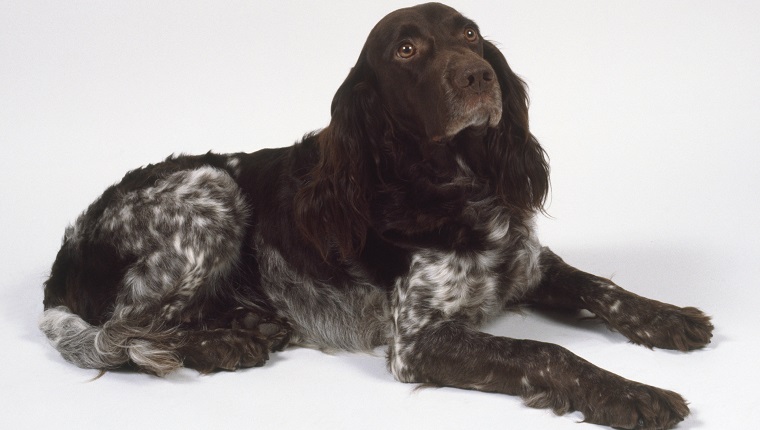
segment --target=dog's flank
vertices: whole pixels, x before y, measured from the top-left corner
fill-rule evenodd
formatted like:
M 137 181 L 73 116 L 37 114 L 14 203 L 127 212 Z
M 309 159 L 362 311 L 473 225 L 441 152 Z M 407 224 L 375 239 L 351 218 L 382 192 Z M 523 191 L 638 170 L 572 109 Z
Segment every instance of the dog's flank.
M 479 325 L 516 304 L 589 311 L 633 342 L 651 348 L 690 350 L 709 344 L 713 328 L 708 317 L 695 308 L 682 308 L 637 296 L 604 279 L 572 268 L 538 241 L 534 221 L 549 191 L 549 170 L 544 151 L 529 130 L 526 89 L 495 45 L 481 38 L 476 24 L 445 5 L 430 3 L 393 12 L 381 20 L 370 33 L 360 57 L 333 98 L 331 123 L 323 130 L 307 135 L 293 147 L 224 155 L 179 156 L 129 172 L 120 182 L 106 190 L 67 230 L 46 284 L 41 329 L 64 358 L 81 367 L 105 370 L 128 366 L 162 376 L 182 366 L 208 372 L 264 365 L 270 354 L 291 344 L 329 350 L 363 351 L 387 344 L 388 368 L 399 381 L 457 387 L 522 396 L 528 406 L 582 412 L 586 421 L 622 428 L 669 429 L 689 415 L 685 400 L 676 393 L 631 381 L 599 368 L 559 346 L 528 340 L 516 340 L 478 332 Z

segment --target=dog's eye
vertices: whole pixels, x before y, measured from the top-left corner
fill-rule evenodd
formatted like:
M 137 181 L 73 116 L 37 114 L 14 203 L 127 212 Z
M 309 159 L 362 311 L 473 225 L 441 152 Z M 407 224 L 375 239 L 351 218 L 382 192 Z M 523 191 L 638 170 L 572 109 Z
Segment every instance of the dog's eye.
M 410 58 L 415 55 L 417 51 L 415 46 L 410 43 L 404 43 L 399 47 L 397 51 L 397 55 L 401 58 L 406 59 Z
M 478 41 L 479 37 L 477 32 L 473 29 L 468 27 L 469 28 L 465 28 L 464 32 L 464 36 L 466 40 L 470 42 L 474 42 Z

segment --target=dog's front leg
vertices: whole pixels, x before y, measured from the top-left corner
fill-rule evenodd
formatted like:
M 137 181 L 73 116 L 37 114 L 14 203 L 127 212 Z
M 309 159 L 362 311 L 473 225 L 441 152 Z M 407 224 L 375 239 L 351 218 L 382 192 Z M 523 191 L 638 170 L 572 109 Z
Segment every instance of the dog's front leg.
M 439 265 L 428 273 L 414 272 L 398 282 L 393 297 L 393 338 L 389 351 L 389 367 L 396 378 L 403 382 L 430 384 L 522 396 L 529 406 L 553 409 L 558 414 L 576 410 L 583 413 L 586 421 L 620 428 L 655 429 L 671 428 L 688 415 L 689 410 L 683 398 L 675 393 L 628 380 L 599 368 L 557 345 L 527 340 L 517 340 L 489 335 L 472 329 L 466 322 L 468 310 L 482 297 L 472 295 L 490 287 L 458 271 L 460 276 L 450 277 L 446 268 Z M 452 288 L 463 288 L 458 296 L 450 293 Z M 441 300 L 442 296 L 455 297 L 454 301 Z
M 630 292 L 618 286 L 610 280 L 581 271 L 567 264 L 548 248 L 542 248 L 540 261 L 542 278 L 537 288 L 525 298 L 528 302 L 540 306 L 573 309 L 585 309 L 593 313 L 602 320 L 611 328 L 623 334 L 635 343 L 647 346 L 686 351 L 701 348 L 711 341 L 713 326 L 709 318 L 698 309 L 691 307 L 683 308 L 643 297 Z

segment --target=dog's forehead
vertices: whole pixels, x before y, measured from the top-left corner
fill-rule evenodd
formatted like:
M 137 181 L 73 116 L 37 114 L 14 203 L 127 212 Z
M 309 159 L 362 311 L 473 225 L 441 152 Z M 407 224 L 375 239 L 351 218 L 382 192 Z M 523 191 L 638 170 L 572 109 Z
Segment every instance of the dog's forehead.
M 390 13 L 380 20 L 370 33 L 368 41 L 376 43 L 387 43 L 402 37 L 422 36 L 419 32 L 424 28 L 426 32 L 437 31 L 446 32 L 450 29 L 474 23 L 449 6 L 438 3 L 426 3 L 412 7 L 399 9 Z

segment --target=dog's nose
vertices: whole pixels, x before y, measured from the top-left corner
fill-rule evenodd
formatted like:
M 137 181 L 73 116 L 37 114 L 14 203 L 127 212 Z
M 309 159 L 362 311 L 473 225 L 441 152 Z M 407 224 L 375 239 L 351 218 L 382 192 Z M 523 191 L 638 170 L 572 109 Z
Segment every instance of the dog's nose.
M 468 90 L 478 94 L 489 91 L 493 87 L 494 77 L 494 73 L 491 67 L 486 63 L 482 64 L 472 64 L 461 67 L 456 74 L 454 81 L 454 84 L 461 89 Z

